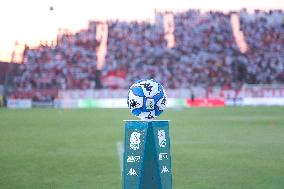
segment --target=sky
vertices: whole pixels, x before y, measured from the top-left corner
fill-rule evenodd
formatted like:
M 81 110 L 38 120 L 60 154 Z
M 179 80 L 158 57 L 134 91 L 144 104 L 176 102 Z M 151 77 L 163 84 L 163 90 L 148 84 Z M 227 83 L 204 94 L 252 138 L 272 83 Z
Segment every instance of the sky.
M 116 18 L 124 20 L 146 20 L 154 20 L 154 9 L 163 10 L 185 10 L 191 8 L 197 8 L 203 10 L 213 9 L 214 10 L 233 10 L 240 9 L 244 7 L 251 9 L 257 8 L 262 9 L 284 9 L 284 0 L 3 0 L 0 4 L 0 61 L 9 61 L 16 40 L 21 44 L 27 43 L 32 46 L 36 46 L 40 40 L 52 40 L 56 39 L 59 28 L 63 28 L 68 29 L 74 32 L 83 28 L 87 28 L 89 20 L 98 20 Z M 50 6 L 54 7 L 54 11 L 50 11 Z

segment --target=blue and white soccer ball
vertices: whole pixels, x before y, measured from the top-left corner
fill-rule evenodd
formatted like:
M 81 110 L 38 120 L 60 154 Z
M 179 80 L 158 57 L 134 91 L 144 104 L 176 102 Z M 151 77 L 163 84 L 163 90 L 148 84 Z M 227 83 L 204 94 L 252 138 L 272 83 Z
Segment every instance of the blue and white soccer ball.
M 133 114 L 138 117 L 143 121 L 148 121 L 152 120 L 156 117 L 158 116 L 165 110 L 167 101 L 167 96 L 165 91 L 162 85 L 153 79 L 145 80 L 147 79 L 143 80 L 140 80 L 133 84 L 130 88 L 128 94 L 127 103 L 129 108 L 132 113 Z

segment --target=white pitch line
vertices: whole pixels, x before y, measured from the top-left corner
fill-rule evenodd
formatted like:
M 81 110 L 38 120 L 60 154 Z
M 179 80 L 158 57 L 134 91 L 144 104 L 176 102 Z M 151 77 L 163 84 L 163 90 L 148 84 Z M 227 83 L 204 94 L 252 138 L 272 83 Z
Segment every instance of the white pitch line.
M 120 171 L 122 177 L 123 169 L 123 156 L 124 150 L 123 145 L 121 141 L 118 141 L 117 144 L 117 148 L 118 158 L 120 165 Z

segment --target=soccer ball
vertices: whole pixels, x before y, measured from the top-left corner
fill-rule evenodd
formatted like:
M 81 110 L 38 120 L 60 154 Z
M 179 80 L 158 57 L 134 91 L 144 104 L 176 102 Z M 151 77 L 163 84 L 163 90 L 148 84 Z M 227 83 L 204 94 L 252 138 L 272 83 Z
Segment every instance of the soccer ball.
M 165 91 L 162 85 L 153 79 L 148 79 L 150 80 L 140 80 L 133 84 L 130 88 L 128 94 L 127 103 L 129 108 L 132 113 L 133 114 L 138 117 L 143 121 L 149 121 L 160 115 L 164 110 L 166 108 L 167 98 Z

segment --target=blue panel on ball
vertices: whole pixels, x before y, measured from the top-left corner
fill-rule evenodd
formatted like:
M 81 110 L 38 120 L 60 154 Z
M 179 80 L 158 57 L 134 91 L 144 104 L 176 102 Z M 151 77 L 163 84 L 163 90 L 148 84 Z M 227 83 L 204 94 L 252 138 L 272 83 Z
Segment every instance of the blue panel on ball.
M 138 109 L 134 109 L 132 112 L 132 114 L 136 115 L 134 116 L 139 116 L 141 113 L 141 108 L 136 108 Z
M 159 110 L 158 106 L 156 104 L 155 106 L 155 115 L 158 116 L 164 111 Z
M 159 93 L 154 96 L 155 105 L 164 95 L 164 94 L 163 90 L 160 90 L 159 88 Z M 160 86 L 159 87 L 160 89 Z
M 143 91 L 141 87 L 132 87 L 131 89 L 134 95 L 141 97 L 144 97 L 144 95 Z

